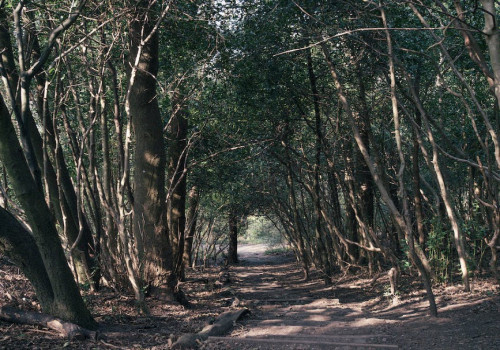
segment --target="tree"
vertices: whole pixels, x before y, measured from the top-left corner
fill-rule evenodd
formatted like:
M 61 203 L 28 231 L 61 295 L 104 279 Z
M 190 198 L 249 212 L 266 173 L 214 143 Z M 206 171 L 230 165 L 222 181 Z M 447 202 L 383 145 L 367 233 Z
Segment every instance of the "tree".
M 136 270 L 139 274 L 138 284 L 134 286 L 136 297 L 139 301 L 143 301 L 143 286 L 139 279 L 143 278 L 145 283 L 156 287 L 167 285 L 172 267 L 172 255 L 166 229 L 165 186 L 165 178 L 166 158 L 163 137 L 163 128 L 162 119 L 156 96 L 156 78 L 158 71 L 158 19 L 155 18 L 151 9 L 153 2 L 149 1 L 142 1 L 138 4 L 130 24 L 130 45 L 129 64 L 131 68 L 129 74 L 129 84 L 125 109 L 132 122 L 136 141 L 135 146 L 134 175 L 134 211 L 133 224 L 138 263 Z
M 36 161 L 30 130 L 34 126 L 30 109 L 30 88 L 32 79 L 40 72 L 46 63 L 58 37 L 76 21 L 82 9 L 84 3 L 73 9 L 67 18 L 51 31 L 46 46 L 29 66 L 25 56 L 25 45 L 21 17 L 26 4 L 21 0 L 14 10 L 13 14 L 17 37 L 16 38 L 19 57 L 18 63 L 20 72 L 16 77 L 9 37 L 5 31 L 6 25 L 3 21 L 2 41 L 5 65 L 2 66 L 2 76 L 11 105 L 13 113 L 16 117 L 23 147 L 22 148 L 11 120 L 11 115 L 2 97 L 0 101 L 0 157 L 6 169 L 17 197 L 27 216 L 37 248 L 28 239 L 26 243 L 34 260 L 28 263 L 40 263 L 39 254 L 43 265 L 36 267 L 27 267 L 32 280 L 37 287 L 45 311 L 62 318 L 93 329 L 96 325 L 84 303 L 65 257 L 55 224 L 42 192 L 40 169 Z M 2 213 L 4 221 L 21 235 L 27 235 L 8 214 Z M 18 256 L 23 243 L 18 240 L 10 239 L 11 250 Z M 20 98 L 16 97 L 11 83 L 17 83 L 18 79 L 20 88 Z M 11 233 L 3 233 L 7 237 L 11 237 Z M 5 21 L 5 15 L 2 11 L 2 17 Z
M 75 281 L 67 263 L 55 225 L 42 193 L 32 177 L 25 159 L 14 128 L 11 122 L 9 113 L 3 99 L 0 99 L 0 156 L 7 171 L 18 200 L 26 212 L 31 229 L 44 267 L 30 268 L 33 274 L 43 274 L 32 278 L 34 284 L 39 285 L 40 299 L 45 302 L 45 311 L 59 317 L 89 328 L 94 328 L 96 324 L 86 307 L 81 297 Z M 53 302 L 47 301 L 48 287 L 43 275 L 45 270 L 53 295 Z M 3 213 L 7 224 L 14 225 L 14 229 L 26 235 L 13 220 Z M 10 243 L 14 252 L 20 252 L 22 248 L 15 245 L 22 242 L 12 240 Z M 32 244 L 30 248 L 31 254 L 37 255 Z M 36 259 L 28 262 L 35 265 Z

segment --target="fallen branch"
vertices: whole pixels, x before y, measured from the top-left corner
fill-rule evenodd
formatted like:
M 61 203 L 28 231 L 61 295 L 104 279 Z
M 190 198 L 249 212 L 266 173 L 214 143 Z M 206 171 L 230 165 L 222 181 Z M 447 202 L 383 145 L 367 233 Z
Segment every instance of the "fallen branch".
M 202 331 L 194 334 L 186 334 L 181 337 L 172 345 L 171 349 L 188 349 L 197 348 L 200 342 L 206 340 L 210 337 L 223 335 L 231 329 L 236 321 L 249 312 L 248 308 L 243 308 L 235 311 L 228 311 L 221 314 L 212 325 L 205 326 Z
M 10 322 L 24 324 L 39 325 L 59 332 L 61 336 L 71 339 L 96 339 L 97 335 L 97 332 L 91 331 L 73 323 L 65 321 L 47 314 L 40 313 L 22 310 L 10 307 L 2 307 L 0 310 L 0 319 Z

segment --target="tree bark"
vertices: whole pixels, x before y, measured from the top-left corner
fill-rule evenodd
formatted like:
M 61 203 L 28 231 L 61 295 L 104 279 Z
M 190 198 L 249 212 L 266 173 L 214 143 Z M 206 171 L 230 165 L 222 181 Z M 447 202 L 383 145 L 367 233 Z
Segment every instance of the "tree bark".
M 175 272 L 180 278 L 182 268 L 183 254 L 185 243 L 185 236 L 186 216 L 185 212 L 186 202 L 186 187 L 187 131 L 188 125 L 185 108 L 181 92 L 175 91 L 172 99 L 175 112 L 172 115 L 167 130 L 167 139 L 168 147 L 167 160 L 169 184 L 169 194 L 167 204 L 167 218 L 169 234 L 172 242 L 173 257 L 175 265 Z
M 53 290 L 55 303 L 51 311 L 54 315 L 89 328 L 95 327 L 95 322 L 85 306 L 66 260 L 58 234 L 43 195 L 32 178 L 10 118 L 10 114 L 5 105 L 3 98 L 0 98 L 0 156 L 6 168 L 17 198 L 25 210 L 30 225 L 32 229 L 34 238 L 38 247 Z
M 16 220 L 12 214 L 0 207 L 0 252 L 10 259 L 20 268 L 22 272 L 29 280 L 34 288 L 42 309 L 49 313 L 52 312 L 54 297 L 50 281 L 41 256 L 34 239 L 27 229 Z
M 52 163 L 44 155 L 44 143 L 30 110 L 26 111 L 25 120 L 21 122 L 26 124 L 27 136 L 33 147 L 33 154 L 39 168 L 44 168 L 44 175 L 51 207 L 60 226 L 65 228 L 69 245 L 74 243 L 79 235 L 76 196 L 72 181 L 67 168 L 61 148 L 56 147 L 56 143 L 53 125 L 48 119 L 50 114 L 46 107 L 42 106 L 44 99 L 45 81 L 43 72 L 35 76 L 37 81 L 38 105 L 38 114 L 48 121 L 44 124 L 44 133 L 49 147 L 55 154 L 57 169 L 60 176 L 58 177 Z M 92 287 L 98 285 L 99 275 L 93 273 L 97 271 L 94 260 L 90 256 L 89 247 L 93 247 L 93 243 L 90 229 L 86 219 L 84 219 L 83 235 L 77 247 L 72 253 L 74 262 L 76 266 L 79 279 L 82 283 L 88 282 Z M 6 20 L 6 15 L 3 9 L 0 9 L 0 49 L 2 53 L 2 62 L 10 89 L 19 85 L 19 76 L 15 66 L 10 33 Z M 35 60 L 41 55 L 37 37 L 33 35 L 31 39 L 33 43 L 33 52 Z M 20 109 L 20 95 L 11 103 L 16 104 L 16 108 Z M 63 196 L 59 192 L 59 187 L 63 192 Z M 87 278 L 93 275 L 94 278 Z
M 199 198 L 199 192 L 197 187 L 193 186 L 189 192 L 188 196 L 189 208 L 187 216 L 187 223 L 185 237 L 185 244 L 183 258 L 183 264 L 184 268 L 192 265 L 192 250 L 193 242 L 197 227 L 198 212 Z
M 153 11 L 149 9 L 150 1 L 144 0 L 139 2 L 135 15 L 130 24 L 129 34 L 130 38 L 129 66 L 133 68 L 129 71 L 129 89 L 127 94 L 126 109 L 131 119 L 135 136 L 134 183 L 133 228 L 139 266 L 136 266 L 140 279 L 153 286 L 159 286 L 167 282 L 169 272 L 172 268 L 172 255 L 166 231 L 165 204 L 165 171 L 166 163 L 165 146 L 163 140 L 163 126 L 156 93 L 156 78 L 158 71 L 158 31 L 151 32 L 154 28 Z
M 330 57 L 327 46 L 324 42 L 321 46 L 326 61 L 337 90 L 338 96 L 348 116 L 354 136 L 356 142 L 370 171 L 373 180 L 378 188 L 383 200 L 386 204 L 400 230 L 406 234 L 410 238 L 409 242 L 413 241 L 411 229 L 407 224 L 404 217 L 399 211 L 391 198 L 371 157 L 364 143 L 358 128 L 355 122 L 349 102 L 344 92 L 343 87 L 338 76 L 333 62 Z M 437 311 L 434 297 L 431 287 L 427 284 L 428 278 L 423 277 L 422 279 L 425 285 L 430 306 L 430 314 L 437 317 Z M 425 271 L 422 266 L 422 269 L 418 269 Z M 398 268 L 396 264 L 395 268 Z
M 228 223 L 229 225 L 229 236 L 228 261 L 229 264 L 235 264 L 239 263 L 237 251 L 238 239 L 238 217 L 236 211 L 232 208 L 229 213 L 229 219 Z
M 83 340 L 88 338 L 96 340 L 97 333 L 84 328 L 77 325 L 46 314 L 29 311 L 24 311 L 8 307 L 2 307 L 0 310 L 0 319 L 10 322 L 25 324 L 40 325 L 59 332 L 63 336 L 71 340 Z
M 312 194 L 314 205 L 314 212 L 315 228 L 314 226 L 315 237 L 320 263 L 324 274 L 323 278 L 326 284 L 330 284 L 333 267 L 328 250 L 331 251 L 332 249 L 327 250 L 328 241 L 322 230 L 322 218 L 320 178 L 321 159 L 322 149 L 322 125 L 320 107 L 319 94 L 317 88 L 316 79 L 312 59 L 311 50 L 307 50 L 307 63 L 309 80 L 313 99 L 315 121 L 314 128 L 315 128 L 316 140 L 315 160 L 313 172 L 313 185 Z M 330 244 L 328 248 L 332 248 Z

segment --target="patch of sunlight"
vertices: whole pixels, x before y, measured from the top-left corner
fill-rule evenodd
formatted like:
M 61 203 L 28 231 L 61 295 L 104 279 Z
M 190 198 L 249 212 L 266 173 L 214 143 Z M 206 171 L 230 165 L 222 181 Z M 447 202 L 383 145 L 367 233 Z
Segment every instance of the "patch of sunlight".
M 352 327 L 360 327 L 371 326 L 387 324 L 395 323 L 399 322 L 397 320 L 393 320 L 374 318 L 358 318 L 352 323 Z
M 330 317 L 323 315 L 311 315 L 305 320 L 310 321 L 318 321 L 316 322 L 330 321 L 331 319 Z
M 275 335 L 292 335 L 300 333 L 304 328 L 303 326 L 288 326 L 282 325 L 284 326 L 267 326 L 262 328 L 258 327 L 249 330 L 249 331 L 246 335 L 247 337 L 256 336 L 260 336 L 272 334 Z
M 158 166 L 160 158 L 158 155 L 154 155 L 148 152 L 144 154 L 144 156 L 145 160 L 151 165 L 156 167 L 157 166 Z

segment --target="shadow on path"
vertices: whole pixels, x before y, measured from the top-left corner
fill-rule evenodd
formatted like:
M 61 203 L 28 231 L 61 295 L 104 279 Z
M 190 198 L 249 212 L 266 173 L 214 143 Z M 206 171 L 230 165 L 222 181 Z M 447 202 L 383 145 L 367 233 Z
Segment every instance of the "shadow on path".
M 453 334 L 453 327 L 460 325 L 460 317 L 460 305 L 452 310 L 441 310 L 443 317 L 432 319 L 427 316 L 427 306 L 423 297 L 418 297 L 393 307 L 384 295 L 384 284 L 374 288 L 370 286 L 370 279 L 339 278 L 332 286 L 325 286 L 318 272 L 312 269 L 310 281 L 303 281 L 301 270 L 292 254 L 266 255 L 267 245 L 244 245 L 239 248 L 240 264 L 231 267 L 232 286 L 240 305 L 248 306 L 252 314 L 242 321 L 229 337 L 212 339 L 202 347 L 208 349 L 409 349 L 485 349 L 500 348 L 500 339 L 496 336 L 498 328 L 491 324 L 491 318 L 500 322 L 496 303 L 491 309 L 487 323 L 481 322 L 481 317 L 467 320 L 467 332 L 458 331 Z

